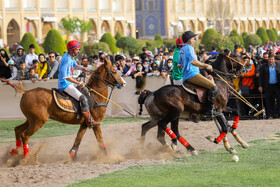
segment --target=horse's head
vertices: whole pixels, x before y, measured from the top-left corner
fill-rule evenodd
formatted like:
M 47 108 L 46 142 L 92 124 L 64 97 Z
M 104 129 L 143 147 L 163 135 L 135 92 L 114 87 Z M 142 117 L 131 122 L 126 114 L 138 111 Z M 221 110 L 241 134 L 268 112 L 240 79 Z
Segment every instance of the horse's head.
M 219 71 L 229 75 L 236 76 L 240 76 L 240 75 L 248 72 L 249 70 L 250 72 L 251 67 L 250 63 L 249 63 L 239 56 L 233 54 L 232 55 L 230 51 L 226 51 L 226 52 L 219 54 L 219 55 L 218 59 L 214 62 L 213 63 L 213 68 Z
M 104 60 L 104 64 L 97 68 L 92 74 L 90 79 L 88 83 L 89 85 L 94 83 L 95 81 L 93 80 L 97 80 L 101 81 L 107 85 L 114 87 L 121 88 L 121 87 L 126 85 L 126 83 L 122 77 L 121 78 L 121 73 L 118 72 L 112 65 L 111 61 L 109 61 L 105 56 Z

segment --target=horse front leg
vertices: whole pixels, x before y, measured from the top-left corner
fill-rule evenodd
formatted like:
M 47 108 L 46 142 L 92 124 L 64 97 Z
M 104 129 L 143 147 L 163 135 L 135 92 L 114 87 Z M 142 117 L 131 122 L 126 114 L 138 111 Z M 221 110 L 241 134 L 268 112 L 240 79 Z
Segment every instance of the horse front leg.
M 239 121 L 239 116 L 235 116 L 233 122 L 233 124 L 230 131 L 231 133 L 239 144 L 245 149 L 249 147 L 249 145 L 244 141 L 242 139 L 237 133 L 235 130 L 237 129 Z
M 171 121 L 171 130 L 176 134 L 177 138 L 173 139 L 172 140 L 171 148 L 175 151 L 177 147 L 177 141 L 179 136 L 180 138 L 178 127 L 179 122 L 179 118 L 178 118 L 175 120 Z
M 158 125 L 157 124 L 157 123 L 152 120 L 151 120 L 147 122 L 143 124 L 142 124 L 141 128 L 141 132 L 140 145 L 142 149 L 144 149 L 145 137 L 146 133 L 152 128 Z
M 71 148 L 69 152 L 70 156 L 73 160 L 76 160 L 77 159 L 77 155 L 79 147 L 80 144 L 85 133 L 87 129 L 87 124 L 86 126 L 85 120 L 80 126 L 80 128 L 78 132 L 75 140 L 74 143 L 73 147 Z
M 103 139 L 101 128 L 101 126 L 100 128 L 101 124 L 98 124 L 94 126 L 93 129 L 95 135 L 98 143 L 99 144 L 99 148 L 104 154 L 104 155 L 108 156 L 108 155 Z

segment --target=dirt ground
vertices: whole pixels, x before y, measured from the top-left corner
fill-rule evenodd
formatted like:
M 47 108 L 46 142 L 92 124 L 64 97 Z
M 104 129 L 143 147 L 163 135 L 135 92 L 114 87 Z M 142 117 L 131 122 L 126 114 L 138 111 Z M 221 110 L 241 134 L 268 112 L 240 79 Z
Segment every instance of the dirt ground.
M 9 152 L 16 144 L 0 144 L 1 153 L 0 154 L 0 186 L 63 186 L 82 180 L 89 179 L 97 177 L 101 174 L 109 173 L 137 165 L 151 165 L 172 162 L 170 158 L 174 157 L 167 152 L 156 139 L 157 127 L 151 130 L 147 133 L 145 145 L 145 149 L 139 149 L 139 145 L 141 128 L 142 123 L 113 124 L 103 128 L 103 137 L 108 150 L 109 156 L 105 157 L 99 152 L 95 137 L 91 129 L 88 130 L 80 146 L 78 154 L 80 160 L 73 162 L 69 157 L 68 153 L 74 142 L 75 135 L 63 136 L 50 138 L 30 139 L 29 143 L 30 149 L 30 158 L 24 160 L 20 159 L 22 155 L 18 157 L 13 157 L 9 156 Z M 180 134 L 195 148 L 199 151 L 202 150 L 215 150 L 223 147 L 222 143 L 215 145 L 204 138 L 209 135 L 218 136 L 218 131 L 213 121 L 205 121 L 197 124 L 188 121 L 180 120 Z M 279 118 L 272 120 L 252 120 L 240 121 L 237 131 L 242 138 L 247 142 L 255 139 L 268 138 L 273 138 L 273 134 L 280 131 Z M 190 155 L 182 145 L 178 144 L 178 146 L 175 157 L 182 157 Z M 229 133 L 228 138 L 231 145 L 238 144 Z M 166 136 L 167 142 L 170 142 L 170 138 Z

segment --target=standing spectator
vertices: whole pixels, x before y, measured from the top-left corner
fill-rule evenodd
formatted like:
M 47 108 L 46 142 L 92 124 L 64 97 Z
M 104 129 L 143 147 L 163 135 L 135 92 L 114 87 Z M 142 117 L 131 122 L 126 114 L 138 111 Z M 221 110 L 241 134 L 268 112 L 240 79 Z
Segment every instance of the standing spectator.
M 276 53 L 276 58 L 275 60 L 278 64 L 280 61 L 280 48 Z
M 57 79 L 58 77 L 58 73 L 59 63 L 56 59 L 55 57 L 55 53 L 53 52 L 49 52 L 48 55 L 49 56 L 48 65 L 51 71 L 49 72 L 47 77 L 43 79 L 45 80 L 43 81 L 46 81 L 52 78 L 53 79 Z
M 129 57 L 127 57 L 125 62 L 127 63 L 123 64 L 125 66 L 122 68 L 123 72 L 122 70 L 122 75 L 124 75 L 128 72 L 132 65 L 132 59 Z
M 20 70 L 18 72 L 17 78 L 19 81 L 21 86 L 22 82 L 21 80 L 27 80 L 28 69 L 27 71 L 26 66 L 26 65 L 24 61 L 20 62 Z
M 44 54 L 40 54 L 39 56 L 38 71 L 39 78 L 37 79 L 40 81 L 48 76 L 48 72 L 50 72 L 50 68 L 45 58 L 45 55 Z M 35 61 L 36 61 L 36 59 L 32 59 Z
M 131 75 L 135 70 L 136 72 L 136 64 L 139 63 L 139 58 L 140 57 L 136 56 L 132 58 L 132 63 L 130 68 L 123 77 L 131 76 Z M 143 61 L 142 62 L 143 64 Z
M 9 80 L 15 80 L 17 78 L 17 74 L 18 70 L 16 66 L 14 61 L 11 59 L 8 61 L 8 65 L 10 69 L 11 73 L 11 78 L 10 76 Z
M 274 56 L 271 54 L 268 59 L 268 63 L 263 65 L 260 70 L 259 81 L 259 90 L 261 93 L 265 91 L 265 95 L 266 113 L 268 119 L 272 119 L 273 117 L 273 112 L 275 100 L 276 97 L 277 101 L 277 109 L 278 117 L 280 114 L 280 64 L 276 63 L 275 62 Z
M 18 69 L 14 69 L 14 74 L 17 75 L 17 72 L 20 68 L 20 63 L 21 61 L 25 61 L 26 55 L 24 52 L 24 48 L 20 45 L 18 45 L 16 49 L 16 54 L 11 58 L 14 60 L 15 64 L 14 68 L 15 67 Z
M 146 75 L 149 76 L 159 76 L 160 74 L 160 70 L 158 65 L 156 64 L 158 63 L 153 62 L 151 65 L 151 71 Z
M 162 78 L 165 79 L 166 79 L 168 74 L 170 75 L 172 74 L 173 66 L 173 60 L 174 59 L 170 58 L 166 61 L 165 65 L 160 68 Z
M 178 64 L 179 54 L 180 50 L 185 44 L 182 39 L 182 37 L 179 37 L 176 41 L 176 46 L 175 51 L 173 57 L 173 70 L 172 74 L 173 82 L 174 85 L 182 85 L 183 81 L 183 73 L 182 69 L 178 68 Z
M 3 49 L 1 49 L 0 52 L 0 78 L 5 78 L 7 79 L 11 77 L 11 72 L 10 68 L 8 64 L 9 59 L 10 60 L 9 56 L 8 56 L 6 51 Z
M 212 51 L 208 53 L 211 54 L 212 58 L 213 57 L 217 54 L 218 54 L 220 53 L 216 51 L 216 47 L 214 46 L 212 47 Z
M 132 73 L 132 78 L 136 79 L 136 88 L 141 88 L 143 84 L 143 80 L 145 79 L 142 79 L 146 76 L 146 72 L 144 71 L 143 66 L 141 63 L 137 63 L 136 66 L 136 71 Z
M 96 67 L 97 69 L 100 65 L 104 64 L 104 62 L 105 54 L 103 52 L 99 52 L 99 60 L 100 61 L 96 62 Z
M 35 54 L 35 45 L 33 44 L 32 43 L 29 47 L 29 54 L 26 55 L 25 59 L 26 67 L 27 69 L 31 69 L 33 66 L 32 62 L 35 58 L 36 59 L 38 60 L 38 56 Z

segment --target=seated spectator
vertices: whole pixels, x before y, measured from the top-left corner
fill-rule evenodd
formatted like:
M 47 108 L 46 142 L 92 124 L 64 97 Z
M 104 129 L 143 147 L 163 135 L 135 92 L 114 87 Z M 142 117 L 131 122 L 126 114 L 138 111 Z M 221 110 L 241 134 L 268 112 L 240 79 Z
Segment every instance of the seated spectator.
M 123 62 L 122 67 L 122 75 L 124 75 L 128 72 L 132 65 L 132 59 L 129 57 L 127 57 L 125 61 L 125 65 Z
M 132 78 L 136 79 L 136 88 L 140 88 L 138 89 L 142 88 L 144 79 L 142 78 L 145 77 L 147 73 L 144 70 L 143 72 L 143 67 L 142 63 L 137 63 L 136 66 L 136 71 L 131 74 Z
M 17 76 L 17 72 L 20 68 L 20 63 L 21 61 L 25 61 L 26 55 L 24 52 L 24 48 L 20 45 L 18 45 L 16 49 L 16 54 L 11 58 L 14 60 L 16 69 L 13 69 L 14 76 Z M 14 79 L 10 79 L 13 80 L 17 77 L 12 78 Z
M 160 71 L 159 67 L 156 62 L 153 62 L 151 65 L 151 71 L 146 75 L 149 76 L 159 76 L 160 75 Z
M 48 74 L 49 71 L 50 73 L 50 68 L 45 58 L 45 55 L 44 54 L 40 54 L 39 56 L 38 71 L 39 78 L 37 79 L 40 81 L 45 78 L 47 78 Z M 36 60 L 35 58 L 34 60 Z
M 56 59 L 55 56 L 55 52 L 49 52 L 48 54 L 49 58 L 48 62 L 47 60 L 50 70 L 50 71 L 47 76 L 48 77 L 44 78 L 44 81 L 46 81 L 50 79 L 57 79 L 58 77 L 58 73 L 59 63 Z
M 99 59 L 97 63 L 96 61 L 96 65 L 95 69 L 99 67 L 100 65 L 104 64 L 104 62 L 105 54 L 103 52 L 99 52 Z
M 8 65 L 10 69 L 11 73 L 11 78 L 10 76 L 9 80 L 16 80 L 17 76 L 18 69 L 17 68 L 14 61 L 11 59 L 8 61 Z
M 115 58 L 115 62 L 112 64 L 116 64 L 116 66 L 118 69 L 119 70 L 122 72 L 124 67 L 125 67 L 125 57 L 122 55 L 116 55 Z
M 142 62 L 143 67 L 145 72 L 148 73 L 150 72 L 150 68 L 147 60 L 146 60 Z
M 173 66 L 173 58 L 170 58 L 168 59 L 166 64 L 160 68 L 162 78 L 166 79 L 168 74 L 170 75 L 172 74 Z
M 137 56 L 136 56 L 132 58 L 132 63 L 130 68 L 126 73 L 126 74 L 122 76 L 124 77 L 131 76 L 131 75 L 135 70 L 136 72 L 136 65 L 139 61 L 139 57 Z
M 22 83 L 21 79 L 22 80 L 27 80 L 28 69 L 27 71 L 26 67 L 26 63 L 23 61 L 21 62 L 20 63 L 20 70 L 18 71 L 17 80 L 21 81 L 20 82 L 20 86 Z
M 7 52 L 3 49 L 1 49 L 0 52 L 0 78 L 4 78 L 7 79 L 11 77 L 11 70 L 8 64 L 8 62 L 10 59 L 8 55 L 7 56 Z
M 29 54 L 27 54 L 25 58 L 26 68 L 29 69 L 34 68 L 32 62 L 34 59 L 38 59 L 38 57 L 35 53 L 35 45 L 33 44 L 32 43 L 29 47 Z
M 29 80 L 31 80 L 34 84 L 36 80 L 38 80 L 39 77 L 38 74 L 35 73 L 35 69 L 33 68 L 31 68 L 28 73 L 27 78 Z

